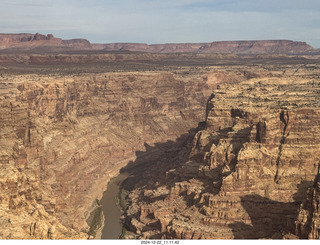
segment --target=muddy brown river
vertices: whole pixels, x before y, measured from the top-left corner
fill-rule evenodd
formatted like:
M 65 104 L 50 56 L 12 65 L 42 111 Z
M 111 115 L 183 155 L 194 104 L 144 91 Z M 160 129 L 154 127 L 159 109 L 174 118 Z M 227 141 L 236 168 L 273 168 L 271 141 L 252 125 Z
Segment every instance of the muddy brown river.
M 100 201 L 105 219 L 104 226 L 102 232 L 101 239 L 118 239 L 121 234 L 122 230 L 122 224 L 120 219 L 121 215 L 121 209 L 118 203 L 118 197 L 120 189 L 120 185 L 122 181 L 124 181 L 127 177 L 126 173 L 120 174 L 114 178 L 110 180 L 108 184 L 107 189 L 104 193 L 102 198 Z

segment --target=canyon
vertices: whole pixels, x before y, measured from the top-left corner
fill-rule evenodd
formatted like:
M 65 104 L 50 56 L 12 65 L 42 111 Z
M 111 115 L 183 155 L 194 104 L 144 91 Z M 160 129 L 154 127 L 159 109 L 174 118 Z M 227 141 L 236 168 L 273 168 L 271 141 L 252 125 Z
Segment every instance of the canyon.
M 153 168 L 147 167 L 145 176 L 153 176 L 152 172 L 157 172 L 158 179 L 133 180 L 129 183 L 124 183 L 124 188 L 128 190 L 127 199 L 132 203 L 126 211 L 127 215 L 126 225 L 128 238 L 189 239 L 319 239 L 319 177 L 320 165 L 319 138 L 316 133 L 319 129 L 319 104 L 320 80 L 304 70 L 294 76 L 284 77 L 254 78 L 235 84 L 220 84 L 208 101 L 205 125 L 198 131 L 188 149 L 183 153 L 178 145 L 175 154 L 164 157 Z
M 121 237 L 129 239 L 177 239 L 302 238 L 319 239 L 319 159 L 319 102 L 320 84 L 318 55 L 308 52 L 313 49 L 307 44 L 290 41 L 269 41 L 221 43 L 202 48 L 197 44 L 177 47 L 178 53 L 169 45 L 159 51 L 137 49 L 138 45 L 131 49 L 120 45 L 95 46 L 82 38 L 67 42 L 49 35 L 33 34 L 0 34 L 0 73 L 0 209 L 1 239 L 98 239 L 103 218 L 100 201 L 110 179 L 121 173 L 128 175 L 121 186 L 121 200 L 124 213 L 123 220 L 125 231 Z M 214 45 L 224 47 L 218 52 Z

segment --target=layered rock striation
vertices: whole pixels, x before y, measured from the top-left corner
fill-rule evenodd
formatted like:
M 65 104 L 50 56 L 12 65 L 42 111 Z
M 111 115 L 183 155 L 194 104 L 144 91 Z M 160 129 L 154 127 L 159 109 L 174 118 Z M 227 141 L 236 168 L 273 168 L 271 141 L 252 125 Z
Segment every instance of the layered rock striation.
M 116 175 L 122 169 L 133 173 L 126 182 L 130 188 L 126 201 L 131 201 L 127 214 L 126 226 L 135 231 L 130 237 L 199 238 L 219 238 L 238 237 L 243 233 L 232 232 L 243 227 L 242 221 L 256 229 L 242 203 L 242 197 L 256 193 L 267 199 L 273 205 L 278 205 L 272 215 L 262 218 L 268 220 L 277 219 L 284 202 L 288 203 L 288 210 L 294 210 L 290 224 L 292 230 L 317 237 L 317 230 L 308 231 L 310 223 L 317 225 L 317 191 L 315 183 L 316 166 L 310 167 L 311 158 L 316 156 L 310 135 L 302 132 L 310 132 L 305 122 L 316 131 L 317 114 L 318 66 L 314 61 L 301 58 L 290 60 L 290 66 L 281 58 L 263 60 L 257 59 L 254 65 L 246 59 L 228 59 L 221 65 L 219 59 L 212 66 L 207 65 L 212 56 L 148 54 L 72 54 L 10 54 L 10 67 L 4 53 L 4 60 L 1 64 L 0 87 L 0 218 L 1 226 L 0 237 L 6 239 L 47 239 L 88 238 L 93 228 L 88 220 L 95 220 L 93 212 L 110 178 Z M 265 180 L 259 184 L 251 173 L 259 174 L 260 159 L 263 158 Z M 189 140 L 195 135 L 197 124 L 207 118 L 206 128 L 200 123 L 201 132 L 196 135 L 194 143 Z M 303 193 L 306 189 L 310 191 L 301 207 L 301 194 L 297 200 L 294 193 Z M 252 153 L 252 167 L 243 166 L 247 155 Z M 214 89 L 218 89 L 216 95 L 210 98 L 206 113 L 204 109 L 208 98 Z M 34 42 L 45 42 L 52 38 L 39 35 Z M 159 62 L 148 70 L 145 65 L 153 62 L 154 57 Z M 286 170 L 289 157 L 294 170 Z M 236 214 L 225 214 L 231 205 Z M 90 74 L 82 71 L 90 63 Z M 136 69 L 137 61 L 141 61 L 140 71 Z M 99 64 L 99 59 L 111 59 Z M 173 56 L 176 60 L 174 64 L 169 62 Z M 285 179 L 295 181 L 288 185 Z M 296 158 L 290 157 L 297 150 Z M 234 180 L 236 172 L 240 177 Z M 239 220 L 241 213 L 244 218 Z
M 0 123 L 1 129 L 0 146 L 1 188 L 0 211 L 2 226 L 0 237 L 16 239 L 47 238 L 86 238 L 89 227 L 87 220 L 96 203 L 96 199 L 100 199 L 110 178 L 116 175 L 120 168 L 136 157 L 136 151 L 145 149 L 145 144 L 172 139 L 186 132 L 205 116 L 202 109 L 206 99 L 205 93 L 209 88 L 201 77 L 197 79 L 192 78 L 182 80 L 171 72 L 145 72 L 141 73 L 129 72 L 73 75 L 2 75 L 0 93 Z
M 46 51 L 59 50 L 93 50 L 116 51 L 148 52 L 151 53 L 181 53 L 185 52 L 198 53 L 212 53 L 235 54 L 290 54 L 305 53 L 311 51 L 315 51 L 311 46 L 304 42 L 293 41 L 289 40 L 262 40 L 240 41 L 223 41 L 207 43 L 177 43 L 159 44 L 129 43 L 91 44 L 88 40 L 82 39 L 63 40 L 60 38 L 55 38 L 52 34 L 44 35 L 38 33 L 34 34 L 29 34 L 0 34 L 0 49 L 40 50 Z
M 65 48 L 81 50 L 88 50 L 93 49 L 89 41 L 84 39 L 78 39 L 64 40 L 55 37 L 51 34 L 45 35 L 39 33 L 33 34 L 25 33 L 20 34 L 0 34 L 0 49 L 11 49 L 28 50 L 32 50 L 42 48 L 47 48 L 42 51 L 51 50 L 50 47 L 61 48 Z
M 294 233 L 299 237 L 305 239 L 320 239 L 320 227 L 319 223 L 320 215 L 319 205 L 320 197 L 320 187 L 319 180 L 320 172 L 320 167 L 318 164 L 318 172 L 315 178 L 313 185 L 308 189 L 307 194 L 305 199 L 300 206 L 298 216 L 295 222 L 295 228 Z
M 174 165 L 171 161 L 175 162 L 175 167 L 162 174 L 162 185 L 159 177 L 159 182 L 143 188 L 139 185 L 127 196 L 132 203 L 127 212 L 126 228 L 134 233 L 128 233 L 127 237 L 146 238 L 189 239 L 279 239 L 302 238 L 319 239 L 319 167 L 320 161 L 319 140 L 320 106 L 319 102 L 320 84 L 319 77 L 301 76 L 265 78 L 255 78 L 235 84 L 219 84 L 207 103 L 205 127 L 195 135 L 187 161 L 182 162 L 183 158 L 163 160 L 164 166 Z
M 186 52 L 199 53 L 203 53 L 244 54 L 278 54 L 297 53 L 301 53 L 313 50 L 313 48 L 309 45 L 304 42 L 297 42 L 289 40 L 266 40 L 264 41 L 260 40 L 258 41 L 220 41 L 209 43 L 195 43 L 161 44 L 153 44 L 149 45 L 145 44 L 134 44 L 126 43 L 106 44 L 104 49 L 111 51 L 119 50 L 138 51 L 142 52 L 163 53 L 179 53 Z

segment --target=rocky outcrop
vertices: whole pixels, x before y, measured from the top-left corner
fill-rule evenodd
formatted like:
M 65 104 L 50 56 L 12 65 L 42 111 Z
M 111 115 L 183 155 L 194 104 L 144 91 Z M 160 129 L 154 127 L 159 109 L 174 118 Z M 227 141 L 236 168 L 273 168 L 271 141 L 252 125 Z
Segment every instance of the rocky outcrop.
M 134 233 L 130 235 L 139 238 L 202 239 L 261 239 L 265 238 L 278 239 L 306 238 L 319 239 L 319 167 L 320 153 L 319 148 L 320 140 L 316 135 L 319 131 L 320 109 L 318 98 L 320 91 L 320 81 L 318 76 L 309 76 L 300 72 L 299 76 L 264 78 L 254 78 L 235 84 L 220 84 L 209 99 L 207 106 L 205 129 L 201 130 L 195 135 L 188 159 L 183 163 L 183 158 L 163 160 L 163 166 L 175 166 L 162 172 L 163 176 L 157 173 L 158 184 L 142 187 L 138 184 L 128 196 L 132 203 L 127 212 L 127 229 Z M 160 178 L 166 179 L 161 183 Z
M 92 49 L 91 43 L 88 40 L 84 39 L 73 39 L 71 40 L 62 40 L 62 45 L 66 47 L 75 49 L 84 50 L 88 50 Z
M 0 49 L 7 49 L 30 50 L 34 50 L 39 49 L 43 51 L 50 50 L 54 50 L 51 48 L 56 48 L 58 51 L 62 48 L 66 48 L 80 50 L 88 50 L 92 49 L 90 42 L 84 39 L 63 40 L 60 38 L 55 38 L 52 34 L 44 35 L 37 33 L 35 34 L 0 34 Z
M 110 51 L 121 50 L 136 51 L 158 53 L 179 53 L 186 52 L 199 53 L 203 53 L 244 54 L 273 54 L 302 53 L 313 49 L 312 47 L 304 42 L 297 42 L 289 40 L 268 40 L 266 41 L 224 41 L 208 43 L 190 43 L 168 44 L 154 44 L 150 45 L 142 44 L 133 44 L 127 43 L 119 44 L 106 44 L 104 49 Z
M 3 223 L 0 238 L 86 238 L 85 234 L 89 229 L 86 221 L 96 200 L 100 199 L 108 181 L 124 166 L 136 157 L 136 152 L 155 142 L 173 139 L 186 132 L 205 116 L 201 109 L 206 101 L 205 91 L 209 88 L 199 74 L 183 80 L 178 75 L 168 72 L 115 72 L 111 73 L 72 75 L 2 75 L 0 94 L 0 119 L 1 133 L 0 142 L 1 188 L 0 210 Z
M 320 163 L 318 166 L 318 172 L 315 178 L 313 185 L 308 189 L 307 193 L 306 198 L 300 206 L 297 220 L 295 222 L 295 227 L 294 234 L 304 239 L 320 239 L 320 222 L 319 224 L 320 216 L 319 204 L 320 200 L 320 178 L 319 180 L 320 172 Z
M 308 164 L 312 156 L 299 148 L 297 156 L 290 164 L 296 166 L 291 177 L 291 172 L 283 171 L 282 162 L 286 165 L 288 157 L 294 149 L 286 146 L 291 136 L 299 135 L 293 139 L 314 151 L 308 142 L 312 140 L 302 133 L 306 130 L 304 120 L 312 126 L 317 116 L 317 110 L 308 105 L 314 96 L 308 89 L 312 85 L 317 94 L 318 66 L 305 59 L 292 59 L 291 67 L 280 58 L 260 64 L 247 66 L 248 59 L 241 60 L 230 57 L 220 66 L 220 59 L 213 65 L 207 65 L 212 56 L 187 54 L 93 54 L 30 54 L 4 53 L 4 61 L 1 65 L 0 86 L 0 206 L 1 238 L 31 239 L 36 238 L 88 238 L 89 226 L 87 220 L 94 219 L 93 212 L 110 178 L 116 175 L 121 168 L 134 173 L 126 182 L 131 189 L 128 198 L 133 202 L 127 213 L 130 217 L 125 224 L 135 232 L 134 237 L 154 237 L 209 238 L 218 233 L 225 238 L 233 236 L 231 224 L 237 221 L 238 214 L 244 214 L 244 221 L 251 225 L 249 216 L 242 205 L 242 195 L 235 195 L 233 188 L 249 188 L 251 176 L 230 181 L 238 170 L 239 174 L 255 172 L 257 168 L 245 170 L 245 147 L 252 141 L 251 150 L 261 144 L 261 159 L 267 147 L 273 165 L 271 175 L 266 165 L 265 183 L 272 179 L 267 201 L 280 207 L 284 201 L 289 203 L 288 210 L 298 210 L 297 205 L 289 196 L 300 188 L 295 186 L 300 177 L 313 183 L 315 174 Z M 297 81 L 288 94 L 293 95 L 298 94 L 299 101 L 281 99 L 291 97 L 277 92 L 288 87 L 279 77 L 287 77 Z M 204 110 L 208 97 L 217 87 L 222 95 L 211 96 L 210 101 L 219 98 L 221 111 L 214 109 L 215 103 L 208 103 L 207 111 Z M 264 96 L 258 104 L 247 111 L 242 109 L 254 102 L 254 96 L 270 90 L 274 93 Z M 228 211 L 231 205 L 236 210 L 232 222 L 228 219 L 224 210 L 217 211 L 220 204 Z M 237 107 L 229 108 L 228 100 L 235 95 L 243 99 Z M 197 134 L 193 144 L 190 140 L 196 132 L 197 125 L 207 117 L 207 129 L 200 123 L 201 133 Z M 292 190 L 288 192 L 286 179 L 296 178 Z M 227 197 L 216 200 L 219 187 Z M 311 110 L 315 113 L 308 119 L 302 110 Z M 268 219 L 278 219 L 279 207 Z M 254 191 L 261 195 L 261 187 L 257 183 Z M 34 42 L 46 42 L 42 36 L 38 36 Z M 269 109 L 260 108 L 261 103 L 268 103 Z M 313 184 L 303 184 L 303 189 L 311 188 Z M 225 159 L 222 165 L 213 157 Z M 212 113 L 221 114 L 219 122 Z M 83 72 L 90 63 L 90 73 Z M 281 201 L 277 193 L 288 198 Z M 308 176 L 297 175 L 297 169 Z M 260 115 L 271 112 L 265 119 Z M 299 223 L 291 223 L 292 230 Z M 275 101 L 284 101 L 281 107 Z M 251 195 L 250 189 L 242 192 Z M 228 194 L 235 197 L 230 202 Z M 173 56 L 176 63 L 169 63 Z M 305 86 L 298 85 L 305 79 Z M 236 105 L 239 101 L 235 99 L 231 101 Z M 220 226 L 219 232 L 211 233 Z M 250 79 L 248 84 L 241 82 Z M 285 109 L 286 103 L 292 106 Z M 137 69 L 139 61 L 142 65 Z M 158 207 L 152 204 L 159 203 Z M 217 127 L 218 122 L 222 128 Z
M 304 42 L 293 41 L 289 40 L 276 40 L 254 41 L 224 41 L 208 43 L 186 43 L 152 44 L 150 45 L 142 43 L 121 43 L 99 44 L 91 44 L 88 40 L 82 39 L 63 40 L 59 38 L 55 38 L 52 34 L 44 35 L 37 33 L 35 34 L 0 34 L 0 49 L 41 50 L 54 51 L 69 50 L 93 50 L 116 51 L 148 52 L 151 53 L 205 53 L 240 54 L 297 54 L 309 52 L 314 50 L 311 46 Z
M 1 155 L 1 172 L 0 181 L 1 189 L 0 212 L 0 218 L 1 230 L 0 235 L 1 239 L 87 239 L 87 234 L 83 233 L 62 225 L 55 215 L 54 208 L 55 204 L 55 200 L 44 196 L 44 192 L 41 188 L 40 182 L 33 178 L 39 178 L 39 175 L 27 173 L 20 167 L 14 166 L 6 155 Z M 6 154 L 2 148 L 2 154 Z M 38 171 L 36 168 L 34 171 Z

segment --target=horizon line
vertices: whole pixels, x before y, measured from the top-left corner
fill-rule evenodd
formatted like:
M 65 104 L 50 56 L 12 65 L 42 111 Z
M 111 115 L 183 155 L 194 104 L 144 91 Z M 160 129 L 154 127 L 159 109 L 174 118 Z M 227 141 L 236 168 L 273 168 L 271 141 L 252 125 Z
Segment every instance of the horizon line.
M 163 43 L 159 42 L 155 43 L 139 42 L 128 41 L 108 42 L 93 42 L 88 38 L 83 37 L 69 38 L 63 39 L 65 38 L 55 36 L 55 35 L 51 33 L 43 34 L 39 32 L 34 33 L 28 32 L 19 32 L 15 33 L 0 33 L 0 35 L 34 35 L 38 34 L 46 36 L 51 35 L 55 38 L 68 41 L 69 40 L 85 40 L 89 42 L 91 43 L 89 44 L 102 44 L 100 45 L 107 44 L 144 44 L 149 46 L 162 44 L 163 45 L 186 44 L 208 44 L 222 42 L 246 42 L 267 41 L 288 41 L 305 43 L 312 47 L 314 49 L 318 49 L 310 45 L 307 41 L 288 39 L 244 39 L 224 40 L 205 41 L 203 42 L 165 42 Z

